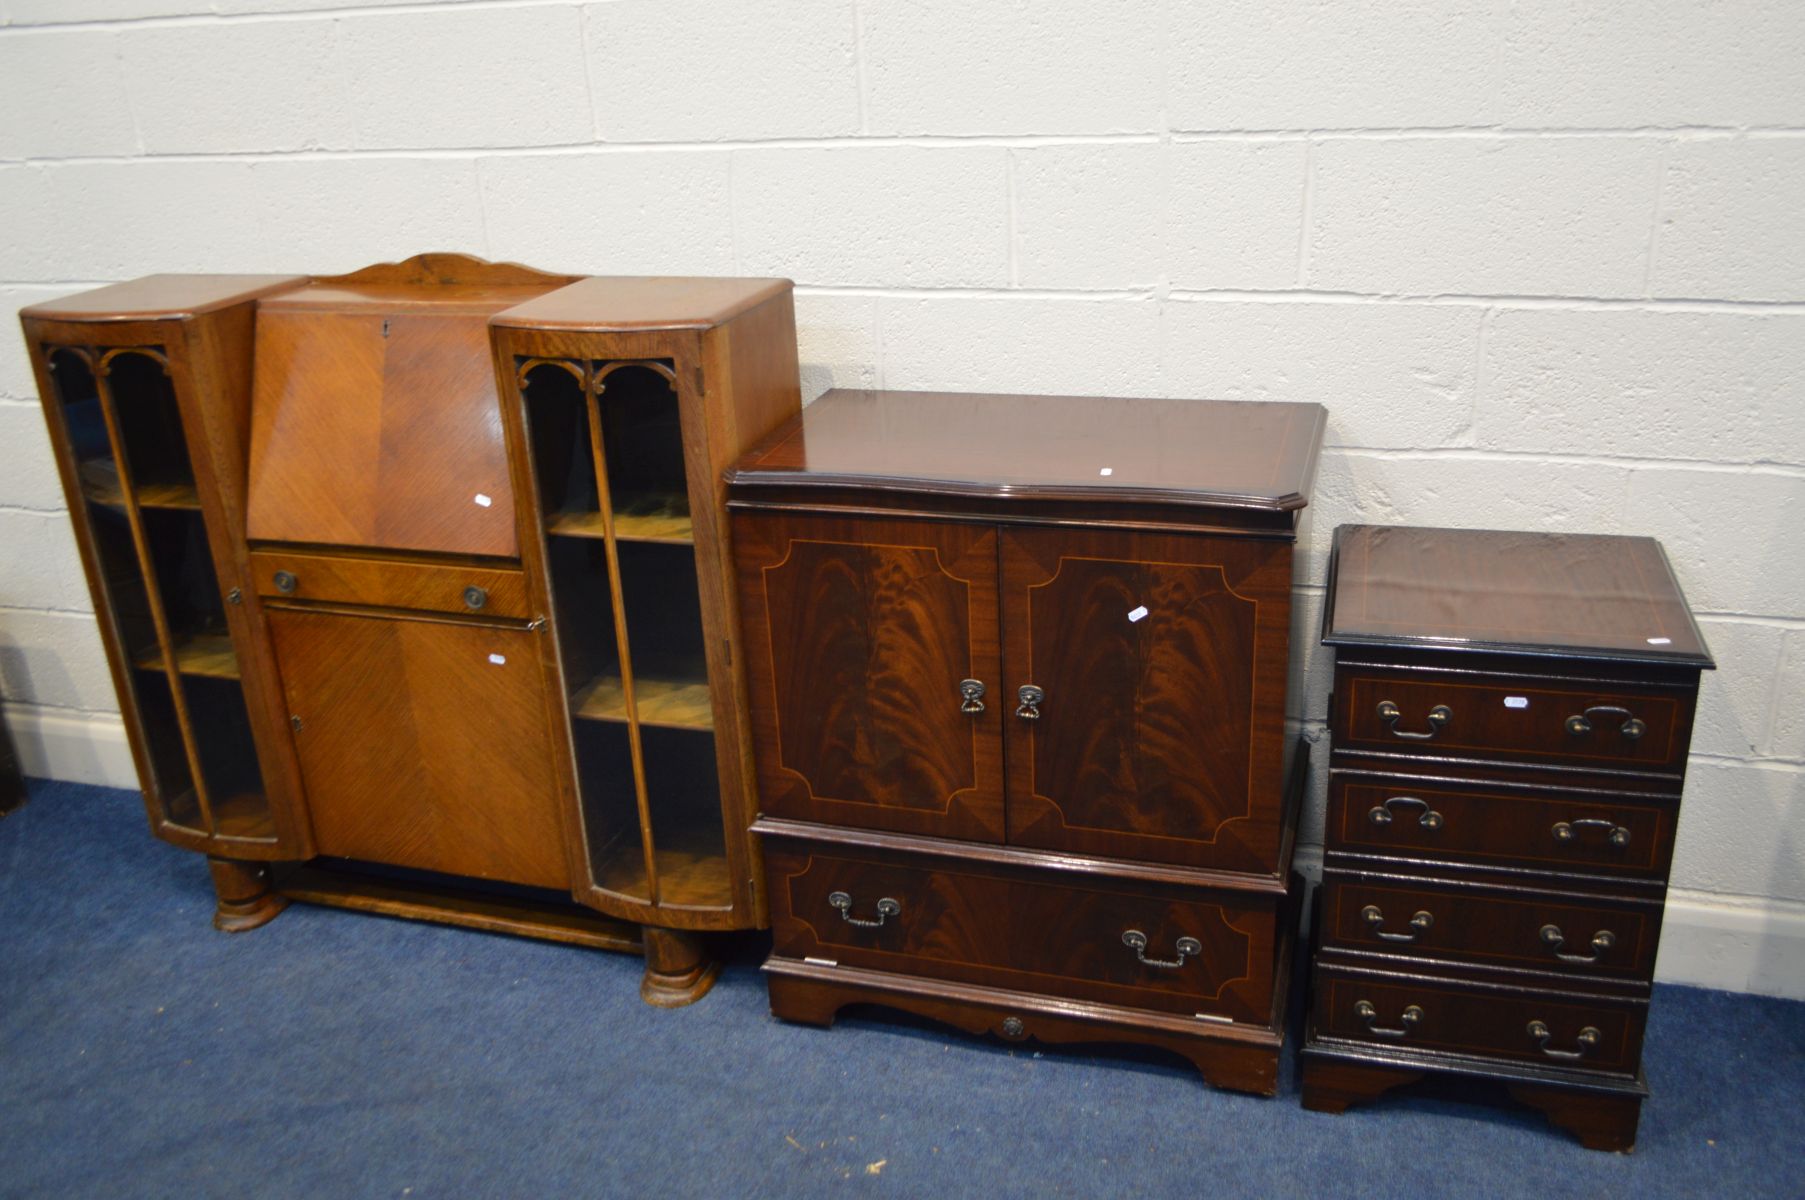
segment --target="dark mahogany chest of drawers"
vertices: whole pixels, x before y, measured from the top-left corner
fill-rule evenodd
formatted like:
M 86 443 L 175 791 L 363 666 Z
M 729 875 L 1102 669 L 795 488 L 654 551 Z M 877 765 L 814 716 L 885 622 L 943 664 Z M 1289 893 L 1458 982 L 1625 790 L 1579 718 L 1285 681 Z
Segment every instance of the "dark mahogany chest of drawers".
M 1146 1042 L 1187 1055 L 1213 1084 L 1269 1094 L 1276 1089 L 1296 893 L 1290 870 L 1304 755 L 1285 735 L 1295 537 L 1310 490 L 1325 413 L 1315 405 L 835 391 L 821 398 L 734 468 L 729 491 L 764 855 L 775 951 L 765 967 L 777 1016 L 827 1025 L 842 1004 L 880 1003 L 1013 1040 Z
M 1346 526 L 1336 531 L 1322 639 L 1336 650 L 1323 881 L 1317 902 L 1312 1000 L 1304 1052 L 1304 1105 L 1332 1112 L 1433 1072 L 1495 1078 L 1595 1149 L 1630 1148 L 1647 1086 L 1639 1063 L 1700 672 L 1714 666 L 1658 543 L 1646 538 Z

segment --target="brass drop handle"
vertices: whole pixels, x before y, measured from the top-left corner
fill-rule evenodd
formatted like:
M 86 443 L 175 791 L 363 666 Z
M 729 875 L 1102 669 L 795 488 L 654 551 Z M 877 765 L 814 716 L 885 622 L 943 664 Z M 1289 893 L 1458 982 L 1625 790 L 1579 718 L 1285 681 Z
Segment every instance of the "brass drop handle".
M 1134 950 L 1138 961 L 1144 965 L 1160 969 L 1177 969 L 1183 966 L 1187 958 L 1202 954 L 1202 944 L 1197 938 L 1187 936 L 1178 938 L 1175 944 L 1177 955 L 1176 960 L 1165 960 L 1147 957 L 1144 952 L 1148 944 L 1148 939 L 1144 932 L 1136 929 L 1128 929 L 1122 935 L 1123 944 Z
M 1383 1027 L 1375 1024 L 1377 1009 L 1369 1000 L 1361 999 L 1355 1004 L 1355 1012 L 1362 1018 L 1369 1032 L 1380 1037 L 1399 1039 L 1406 1037 L 1416 1025 L 1424 1019 L 1425 1013 L 1421 1007 L 1413 1004 L 1405 1007 L 1400 1016 L 1401 1027 Z
M 959 690 L 962 700 L 960 712 L 970 715 L 982 714 L 986 709 L 982 699 L 987 687 L 981 681 L 967 678 L 959 682 Z
M 836 891 L 829 894 L 827 898 L 829 905 L 838 911 L 843 921 L 849 924 L 861 927 L 874 928 L 883 926 L 888 918 L 900 916 L 900 903 L 893 898 L 885 897 L 877 901 L 875 908 L 878 915 L 875 920 L 856 918 L 851 915 L 853 900 L 847 892 Z
M 463 603 L 470 609 L 474 611 L 480 610 L 485 607 L 487 600 L 487 591 L 481 587 L 472 585 L 465 588 L 462 595 Z
M 1596 1027 L 1586 1026 L 1580 1030 L 1575 1039 L 1577 1048 L 1572 1050 L 1555 1049 L 1548 1044 L 1551 1039 L 1551 1033 L 1545 1022 L 1538 1019 L 1529 1021 L 1527 1028 L 1528 1034 L 1537 1041 L 1538 1047 L 1546 1057 L 1561 1059 L 1581 1059 L 1600 1042 L 1602 1035 Z
M 1016 717 L 1026 720 L 1038 720 L 1041 716 L 1038 706 L 1044 701 L 1044 691 L 1036 686 L 1029 684 L 1021 686 L 1018 690 L 1019 705 L 1015 712 Z
M 1615 934 L 1608 929 L 1597 931 L 1589 942 L 1593 951 L 1589 954 L 1564 953 L 1561 948 L 1565 943 L 1564 934 L 1556 924 L 1545 924 L 1539 931 L 1540 939 L 1555 957 L 1566 962 L 1581 964 L 1595 964 L 1615 945 Z
M 298 578 L 286 570 L 274 572 L 273 582 L 278 591 L 286 595 L 294 593 L 298 586 Z
M 1625 718 L 1619 728 L 1620 735 L 1629 740 L 1638 740 L 1646 731 L 1646 724 L 1627 709 L 1619 706 L 1600 705 L 1589 707 L 1581 714 L 1572 715 L 1566 719 L 1565 726 L 1567 733 L 1572 736 L 1580 736 L 1591 732 L 1593 714 L 1620 716 Z
M 1602 819 L 1588 818 L 1571 821 L 1560 821 L 1551 827 L 1551 834 L 1556 841 L 1564 843 L 1571 842 L 1582 829 L 1598 829 L 1608 831 L 1608 840 L 1610 845 L 1617 848 L 1623 848 L 1629 844 L 1631 835 L 1627 828 Z
M 1415 740 L 1427 740 L 1435 737 L 1442 727 L 1450 721 L 1453 715 L 1450 706 L 1439 704 L 1432 707 L 1426 715 L 1430 728 L 1425 733 L 1397 729 L 1397 724 L 1403 713 L 1397 704 L 1389 700 L 1381 700 L 1376 709 L 1378 717 L 1388 725 L 1393 735 L 1400 738 Z
M 1367 815 L 1370 822 L 1379 826 L 1387 826 L 1393 821 L 1393 806 L 1409 809 L 1419 807 L 1423 810 L 1418 817 L 1418 826 L 1431 831 L 1440 829 L 1444 822 L 1442 815 L 1429 807 L 1428 803 L 1416 797 L 1399 796 L 1389 798 L 1370 809 Z
M 1367 905 L 1362 910 L 1361 916 L 1379 939 L 1395 942 L 1412 942 L 1432 927 L 1434 923 L 1433 915 L 1425 910 L 1418 910 L 1408 922 L 1411 932 L 1387 932 L 1381 928 L 1385 919 L 1380 908 L 1375 905 Z

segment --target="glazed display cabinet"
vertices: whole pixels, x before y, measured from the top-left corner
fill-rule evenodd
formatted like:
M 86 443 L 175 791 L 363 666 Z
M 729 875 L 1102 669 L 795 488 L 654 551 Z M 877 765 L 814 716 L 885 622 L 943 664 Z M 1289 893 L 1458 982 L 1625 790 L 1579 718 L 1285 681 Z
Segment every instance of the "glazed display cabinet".
M 338 276 L 157 276 L 30 307 L 21 316 L 154 833 L 210 857 L 221 929 L 254 928 L 297 899 L 645 953 L 647 1000 L 683 1004 L 707 991 L 715 972 L 701 933 L 760 926 L 766 917 L 750 823 L 750 760 L 720 477 L 727 464 L 799 408 L 793 309 L 787 280 L 565 277 L 445 254 Z

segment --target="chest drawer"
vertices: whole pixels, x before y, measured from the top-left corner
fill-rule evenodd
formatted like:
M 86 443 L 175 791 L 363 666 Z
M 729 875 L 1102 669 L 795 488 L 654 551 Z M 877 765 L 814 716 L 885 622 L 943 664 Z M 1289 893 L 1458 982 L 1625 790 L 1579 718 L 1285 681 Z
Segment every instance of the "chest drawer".
M 1126 880 L 1098 882 L 1055 872 L 767 839 L 766 852 L 775 951 L 778 955 L 1182 1014 L 1208 1014 L 1257 1024 L 1270 1020 L 1281 896 L 1169 887 Z
M 1691 735 L 1694 694 L 1691 689 L 1510 679 L 1462 672 L 1414 673 L 1363 666 L 1338 667 L 1331 724 L 1336 746 L 1436 756 L 1532 760 L 1583 769 L 1682 771 Z
M 259 595 L 275 599 L 314 600 L 364 606 L 457 613 L 527 620 L 531 615 L 523 570 L 504 566 L 472 566 L 269 549 L 251 552 L 251 571 Z
M 1446 780 L 1427 781 L 1406 776 L 1332 771 L 1325 838 L 1327 850 L 1504 866 L 1665 880 L 1671 862 L 1675 808 L 1654 798 L 1644 802 L 1608 793 L 1513 790 L 1500 784 Z
M 1480 888 L 1405 877 L 1374 877 L 1328 869 L 1324 873 L 1321 909 L 1324 947 L 1403 954 L 1490 966 L 1642 980 L 1651 978 L 1659 936 L 1661 909 L 1660 902 L 1545 896 L 1524 889 Z
M 1645 1002 L 1561 992 L 1541 993 L 1409 975 L 1340 969 L 1318 962 L 1311 1037 L 1419 1050 L 1479 1056 L 1632 1076 L 1638 1069 L 1647 1013 Z

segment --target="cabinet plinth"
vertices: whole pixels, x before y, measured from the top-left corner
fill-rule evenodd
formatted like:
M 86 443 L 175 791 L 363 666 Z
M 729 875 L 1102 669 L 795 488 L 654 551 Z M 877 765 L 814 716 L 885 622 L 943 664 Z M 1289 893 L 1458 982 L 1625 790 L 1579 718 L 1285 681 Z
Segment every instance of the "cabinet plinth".
M 791 288 L 787 280 L 585 279 L 449 255 L 426 255 L 341 276 L 159 276 L 31 307 L 20 314 L 155 834 L 211 857 L 222 930 L 255 928 L 291 898 L 646 953 L 648 999 L 667 1005 L 698 999 L 715 978 L 703 931 L 757 927 L 767 919 L 750 835 L 749 759 L 720 476 L 726 465 L 800 407 Z
M 1310 487 L 1325 414 L 1313 405 L 832 391 L 741 461 L 728 476 L 735 551 L 774 952 L 766 967 L 777 1016 L 825 1025 L 844 1003 L 882 1003 L 1009 1039 L 1149 1042 L 1186 1055 L 1213 1083 L 1269 1094 L 1275 1089 L 1294 901 L 1289 864 L 1307 754 L 1284 740 L 1295 538 Z
M 1639 1065 L 1700 671 L 1714 666 L 1658 543 L 1644 538 L 1349 526 L 1336 530 L 1322 636 L 1336 651 L 1323 883 L 1315 906 L 1312 1002 L 1303 1052 L 1305 1107 L 1334 1113 L 1428 1074 L 1490 1078 L 1594 1149 L 1630 1150 L 1647 1088 Z

